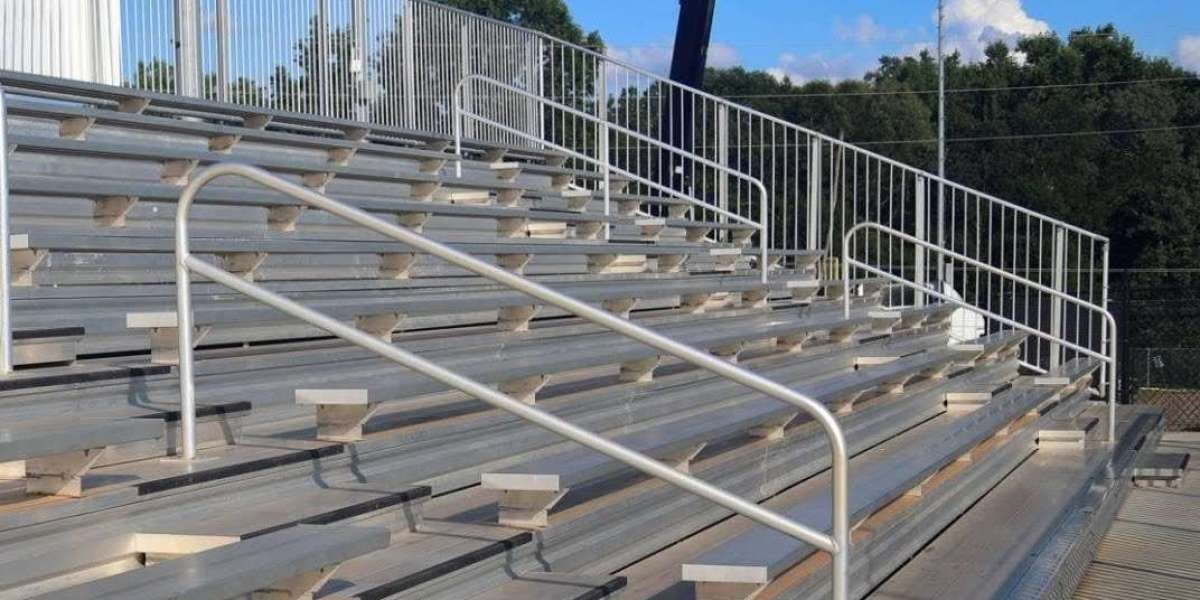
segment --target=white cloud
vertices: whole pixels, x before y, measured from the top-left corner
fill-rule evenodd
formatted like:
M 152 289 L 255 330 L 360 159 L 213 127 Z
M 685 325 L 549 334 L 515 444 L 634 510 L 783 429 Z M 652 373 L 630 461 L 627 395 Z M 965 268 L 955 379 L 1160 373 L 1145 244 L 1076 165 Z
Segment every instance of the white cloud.
M 1177 63 L 1186 69 L 1195 72 L 1200 73 L 1200 35 L 1183 36 L 1177 43 L 1175 51 L 1175 56 Z
M 1048 23 L 1031 17 L 1025 10 L 1021 0 L 949 0 L 945 6 L 947 51 L 958 51 L 968 60 L 980 60 L 987 46 L 996 41 L 1006 41 L 1011 47 L 1019 38 L 1048 33 L 1051 29 Z M 933 18 L 936 25 L 936 11 Z
M 673 46 L 667 43 L 625 47 L 610 47 L 607 52 L 609 56 L 621 61 L 627 62 L 660 75 L 665 75 L 669 73 L 673 54 Z M 742 60 L 739 52 L 732 46 L 720 42 L 710 43 L 707 62 L 709 67 L 718 68 L 730 68 L 741 64 Z
M 673 49 L 669 44 L 653 44 L 640 46 L 623 47 L 609 47 L 607 51 L 608 55 L 620 61 L 626 62 L 661 75 L 669 74 Z
M 779 56 L 776 66 L 766 71 L 779 81 L 783 81 L 785 77 L 795 84 L 800 84 L 814 80 L 829 80 L 834 82 L 850 79 L 858 79 L 865 73 L 866 68 L 849 55 L 835 56 L 831 57 L 821 54 L 802 56 L 792 53 L 784 53 Z
M 740 65 L 742 61 L 740 54 L 734 47 L 717 41 L 709 46 L 707 57 L 707 66 L 713 68 L 722 69 L 734 67 Z
M 852 41 L 862 44 L 868 44 L 886 39 L 892 34 L 887 29 L 877 23 L 873 17 L 867 14 L 861 14 L 851 23 L 847 24 L 838 19 L 835 25 L 835 32 L 838 38 L 845 41 Z

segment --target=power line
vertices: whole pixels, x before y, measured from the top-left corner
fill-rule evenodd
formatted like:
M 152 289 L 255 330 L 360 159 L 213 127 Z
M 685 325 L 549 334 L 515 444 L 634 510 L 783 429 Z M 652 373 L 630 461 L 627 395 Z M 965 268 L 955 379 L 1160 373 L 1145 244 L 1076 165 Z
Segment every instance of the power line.
M 1060 89 L 1084 87 L 1098 87 L 1190 81 L 1200 81 L 1200 77 L 1187 76 L 1177 77 L 1099 82 L 1089 82 L 1016 86 L 992 87 L 958 88 L 945 90 L 946 94 L 959 93 L 973 93 L 1030 90 L 1039 89 Z M 937 94 L 939 90 L 905 90 L 846 92 L 784 93 L 776 94 L 749 94 L 725 95 L 720 97 L 728 99 L 766 98 L 840 97 L 859 96 L 914 95 Z
M 1200 129 L 1200 124 L 1193 125 L 1151 128 L 1064 132 L 1040 134 L 1023 134 L 991 136 L 948 138 L 947 143 L 960 142 L 995 141 L 1031 139 L 1043 139 L 1069 137 L 1078 137 L 1144 133 Z M 937 143 L 937 137 L 927 139 L 855 142 L 849 142 L 853 145 L 862 146 L 904 144 L 918 144 Z

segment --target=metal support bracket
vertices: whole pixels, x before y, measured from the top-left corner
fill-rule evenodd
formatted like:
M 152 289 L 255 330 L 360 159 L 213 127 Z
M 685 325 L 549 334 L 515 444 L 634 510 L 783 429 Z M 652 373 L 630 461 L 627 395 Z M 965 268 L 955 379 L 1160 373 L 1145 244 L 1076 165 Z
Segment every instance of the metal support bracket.
M 279 232 L 294 232 L 298 221 L 305 209 L 301 206 L 293 205 L 287 206 L 274 206 L 267 209 L 267 220 L 268 230 Z
M 406 317 L 403 313 L 393 312 L 355 316 L 355 327 L 386 342 L 391 342 L 395 333 L 399 330 Z
M 187 186 L 191 175 L 199 165 L 199 160 L 170 160 L 162 163 L 160 174 L 160 178 L 163 183 L 180 187 Z
M 531 322 L 541 310 L 541 305 L 521 305 L 517 306 L 508 306 L 500 307 L 498 311 L 497 324 L 502 331 L 517 332 L 522 332 L 529 331 Z
M 604 229 L 604 223 L 596 221 L 578 223 L 574 225 L 575 239 L 597 240 L 601 239 Z
M 661 364 L 661 356 L 657 356 L 625 362 L 620 365 L 618 378 L 620 382 L 631 383 L 646 383 L 652 381 L 655 369 Z
M 241 140 L 243 136 L 236 134 L 224 134 L 211 137 L 208 141 L 208 148 L 210 152 L 226 154 L 231 153 L 233 149 Z
M 353 147 L 335 147 L 327 150 L 327 163 L 334 166 L 348 166 L 357 153 L 359 148 Z M 422 163 L 422 172 L 429 172 L 424 170 L 424 163 Z
M 31 249 L 14 249 L 9 252 L 12 272 L 12 287 L 31 287 L 34 282 L 34 274 L 37 269 L 48 257 L 48 251 Z
M 517 274 L 523 274 L 526 266 L 532 261 L 532 254 L 500 254 L 495 256 L 495 260 L 497 265 L 504 269 Z
M 397 214 L 397 223 L 402 226 L 417 232 L 421 232 L 424 226 L 432 216 L 432 213 L 426 212 L 403 212 Z
M 525 403 L 531 405 L 536 403 L 536 394 L 550 382 L 550 375 L 535 375 L 500 383 L 497 387 L 500 391 Z
M 420 182 L 410 184 L 410 195 L 413 200 L 420 202 L 429 202 L 433 200 L 435 195 L 442 187 L 442 183 L 434 181 L 435 182 Z
M 149 333 L 151 353 L 151 360 L 152 364 L 175 365 L 179 364 L 178 327 L 174 325 L 158 326 L 149 327 Z M 198 326 L 193 328 L 193 335 L 192 339 L 193 347 L 198 346 L 212 330 L 212 326 Z M 163 313 L 163 315 L 169 314 L 173 320 L 175 313 Z
M 522 172 L 522 168 L 520 163 L 510 162 L 497 162 L 489 165 L 490 169 L 495 173 L 500 181 L 509 182 L 514 182 Z
M 647 259 L 645 255 L 598 254 L 588 256 L 588 267 L 589 273 L 597 274 L 618 273 L 641 273 L 647 271 Z
M 248 281 L 254 281 L 256 272 L 267 259 L 269 254 L 265 252 L 229 252 L 216 254 L 224 269 L 239 276 Z
M 368 389 L 298 389 L 294 391 L 295 402 L 300 405 L 311 405 L 316 406 L 317 438 L 321 440 L 340 442 L 354 442 L 363 440 L 365 423 L 379 410 L 380 404 L 369 400 Z
M 503 526 L 527 529 L 541 529 L 549 526 L 549 512 L 568 492 L 569 488 L 557 490 L 504 490 L 499 501 L 499 524 Z
M 771 441 L 777 441 L 783 439 L 785 435 L 786 428 L 791 422 L 797 418 L 799 413 L 793 413 L 787 416 L 761 425 L 757 427 L 752 428 L 747 432 L 750 436 Z
M 83 475 L 95 465 L 105 451 L 106 447 L 95 448 L 63 453 L 0 464 L 0 479 L 24 479 L 26 493 L 30 494 L 60 496 L 78 498 L 83 496 Z
M 66 139 L 81 141 L 86 140 L 87 134 L 96 121 L 96 119 L 91 117 L 72 117 L 61 120 L 59 124 L 59 136 Z
M 108 196 L 93 201 L 93 216 L 94 222 L 98 227 L 119 228 L 125 227 L 127 215 L 138 202 L 138 198 L 133 196 Z
M 702 243 L 706 238 L 714 229 L 710 226 L 690 226 L 685 228 L 685 241 L 692 243 Z M 744 238 L 748 240 L 750 238 Z
M 413 253 L 386 253 L 380 255 L 379 278 L 384 279 L 401 280 L 410 278 L 412 269 L 419 261 L 421 255 Z
M 626 319 L 630 317 L 631 311 L 635 308 L 638 303 L 638 298 L 626 297 L 624 298 L 612 298 L 601 301 L 601 307 L 608 312 L 619 316 Z
M 658 255 L 656 261 L 658 273 L 677 273 L 682 271 L 684 265 L 690 256 L 686 254 L 671 254 L 669 255 Z

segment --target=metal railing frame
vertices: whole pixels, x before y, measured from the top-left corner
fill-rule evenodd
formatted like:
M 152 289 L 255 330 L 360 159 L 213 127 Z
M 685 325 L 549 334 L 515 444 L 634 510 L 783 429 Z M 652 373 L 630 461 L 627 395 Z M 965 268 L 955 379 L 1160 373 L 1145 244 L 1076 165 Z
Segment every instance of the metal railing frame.
M 921 294 L 926 294 L 1034 336 L 1099 360 L 1111 369 L 1107 385 L 1108 425 L 1107 442 L 1115 442 L 1117 385 L 1116 380 L 1116 368 L 1118 347 L 1116 321 L 1112 313 L 1106 309 L 1028 279 L 1017 276 L 982 262 L 946 249 L 895 229 L 874 222 L 864 222 L 851 227 L 843 238 L 843 262 L 842 277 L 844 289 L 849 289 L 850 273 L 851 268 L 858 268 L 912 289 Z M 936 289 L 929 288 L 854 258 L 851 254 L 852 243 L 856 234 L 865 229 L 872 229 L 916 245 L 926 251 L 938 253 L 941 257 L 960 262 L 1050 295 L 1097 314 L 1103 318 L 1107 327 L 1109 350 L 1108 354 L 1098 352 L 1065 339 L 949 296 Z M 844 294 L 843 306 L 845 317 L 849 316 L 851 294 Z
M 705 99 L 803 133 L 834 145 L 852 149 L 869 157 L 955 189 L 977 195 L 981 198 L 1009 209 L 1042 219 L 1076 233 L 1105 242 L 1110 240 L 1106 237 L 991 195 L 951 181 L 936 174 L 901 162 L 883 155 L 854 145 L 827 134 L 801 126 L 699 89 L 689 87 L 646 69 L 585 47 L 549 35 L 545 33 L 479 15 L 442 4 L 425 0 L 404 0 L 409 2 L 433 5 L 442 10 L 458 13 L 464 16 L 485 21 L 524 32 L 589 55 L 603 62 L 617 65 L 680 91 Z
M 972 219 L 985 227 L 982 236 L 997 247 L 976 245 L 977 259 L 1027 278 L 1040 267 L 1043 253 L 1052 254 L 1060 272 L 1075 271 L 1073 281 L 1059 277 L 1060 288 L 1083 300 L 1108 306 L 1109 238 L 874 152 L 701 90 L 687 87 L 646 69 L 598 51 L 537 31 L 426 0 L 406 0 L 410 6 L 419 6 L 430 15 L 416 23 L 415 36 L 423 26 L 456 28 L 455 19 L 467 27 L 502 37 L 505 32 L 537 37 L 546 52 L 545 67 L 560 73 L 572 85 L 595 83 L 595 91 L 561 87 L 546 88 L 546 81 L 527 86 L 549 99 L 565 98 L 594 103 L 597 116 L 613 125 L 652 126 L 656 119 L 629 121 L 631 111 L 608 111 L 609 80 L 633 82 L 636 89 L 656 87 L 659 109 L 666 103 L 690 103 L 701 119 L 671 121 L 672 131 L 690 127 L 696 140 L 715 138 L 711 146 L 687 148 L 693 155 L 714 151 L 719 162 L 750 160 L 750 175 L 758 175 L 767 186 L 773 220 L 768 242 L 772 247 L 786 249 L 819 249 L 828 230 L 828 251 L 835 251 L 835 232 L 842 235 L 854 222 L 880 220 L 879 209 L 898 214 L 902 225 L 907 210 L 928 220 L 911 232 L 971 255 L 965 223 Z M 1053 369 L 1057 347 L 1044 357 L 1039 345 L 1026 358 Z M 732 150 L 747 142 L 772 165 L 766 168 L 751 150 L 734 158 Z M 920 180 L 924 194 L 905 197 L 905 181 Z M 743 123 L 750 123 L 735 146 L 730 146 L 730 128 L 744 128 Z M 943 281 L 945 274 L 939 259 L 932 271 L 932 281 Z M 864 169 L 862 197 L 857 189 L 847 190 L 852 180 L 857 187 L 860 165 Z M 776 151 L 792 154 L 796 163 L 776 163 Z M 956 217 L 964 224 L 963 239 L 956 240 Z M 871 177 L 888 180 L 874 190 L 868 189 Z M 788 173 L 804 184 L 788 188 Z M 1104 364 L 1100 379 L 1106 382 L 1113 378 Z M 723 204 L 729 186 L 719 182 Z M 822 158 L 822 144 L 829 144 L 828 160 Z M 520 124 L 514 121 L 506 131 L 513 134 Z M 1067 265 L 1065 254 L 1074 253 L 1073 265 Z M 1042 314 L 1040 319 L 1053 319 L 1062 315 Z M 807 168 L 800 164 L 806 151 L 808 156 Z M 782 180 L 771 174 L 783 168 Z M 899 178 L 899 187 L 892 179 L 892 169 Z M 1049 230 L 1050 236 L 1043 240 L 1042 230 Z M 840 218 L 833 213 L 840 206 Z
M 761 180 L 627 128 L 613 124 L 601 118 L 483 75 L 467 75 L 454 86 L 453 101 L 453 121 L 456 162 L 456 176 L 461 178 L 464 155 L 462 146 L 464 118 L 468 117 L 482 124 L 496 128 L 575 158 L 600 167 L 604 176 L 604 215 L 610 216 L 611 173 L 615 173 L 714 213 L 757 228 L 760 236 L 760 263 L 763 283 L 768 281 L 767 262 L 771 221 L 768 192 Z M 757 221 L 704 201 L 621 168 L 613 167 L 607 154 L 607 133 L 614 132 L 631 137 L 677 154 L 684 160 L 696 162 L 742 180 L 755 187 L 760 195 L 761 220 Z M 597 125 L 603 142 L 596 144 L 604 158 L 589 156 L 496 121 L 488 117 L 467 111 L 463 105 L 463 94 L 466 84 L 472 81 L 480 81 L 526 98 L 546 107 L 567 113 Z
M 6 96 L 4 89 L 0 86 L 0 376 L 10 375 L 13 370 L 13 332 L 11 316 L 11 258 L 10 197 L 8 183 L 8 149 L 6 132 L 8 127 Z
M 196 459 L 195 424 L 195 403 L 190 276 L 192 272 L 322 329 L 331 334 L 498 408 L 764 525 L 832 554 L 834 600 L 847 600 L 850 540 L 848 505 L 848 456 L 842 428 L 824 405 L 781 384 L 584 303 L 520 276 L 489 264 L 415 232 L 387 222 L 255 167 L 223 162 L 196 175 L 181 193 L 176 214 L 176 257 L 179 366 L 184 460 Z M 789 404 L 809 414 L 822 427 L 830 445 L 833 506 L 832 532 L 828 535 L 798 524 L 787 518 L 463 376 L 234 275 L 190 254 L 188 224 L 191 207 L 199 191 L 212 180 L 224 176 L 237 176 L 292 197 L 304 205 L 317 208 L 532 297 L 722 377 Z

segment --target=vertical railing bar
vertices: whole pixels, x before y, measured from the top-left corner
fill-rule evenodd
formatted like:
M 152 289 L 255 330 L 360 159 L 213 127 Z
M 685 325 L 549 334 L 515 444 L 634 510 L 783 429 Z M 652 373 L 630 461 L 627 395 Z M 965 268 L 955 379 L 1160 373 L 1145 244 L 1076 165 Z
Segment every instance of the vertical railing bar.
M 8 122 L 5 90 L 0 86 L 0 376 L 9 376 L 13 371 L 13 337 L 11 295 L 11 255 L 10 196 L 8 182 L 8 155 L 7 134 Z

